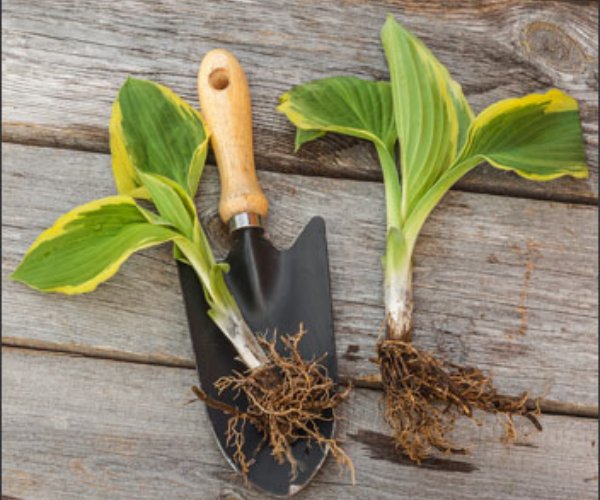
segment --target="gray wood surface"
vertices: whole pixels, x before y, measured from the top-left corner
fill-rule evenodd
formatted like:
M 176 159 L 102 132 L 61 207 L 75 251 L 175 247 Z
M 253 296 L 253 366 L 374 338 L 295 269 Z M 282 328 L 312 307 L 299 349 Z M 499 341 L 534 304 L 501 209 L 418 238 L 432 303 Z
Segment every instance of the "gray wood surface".
M 106 151 L 110 106 L 126 74 L 153 79 L 169 86 L 195 104 L 195 74 L 203 53 L 219 45 L 234 51 L 249 74 L 254 106 L 257 164 L 262 169 L 364 179 L 380 179 L 379 169 L 372 150 L 353 140 L 335 137 L 307 146 L 298 156 L 292 153 L 293 129 L 283 116 L 274 113 L 278 96 L 292 85 L 325 76 L 347 74 L 376 79 L 388 78 L 378 35 L 386 14 L 390 12 L 423 39 L 463 85 L 466 94 L 476 112 L 497 100 L 558 87 L 570 93 L 580 102 L 592 176 L 587 182 L 564 179 L 539 185 L 488 167 L 474 172 L 459 184 L 462 189 L 539 198 L 591 202 L 597 198 L 597 115 L 597 30 L 598 14 L 596 2 L 490 0 L 461 2 L 371 1 L 287 2 L 280 0 L 241 2 L 197 2 L 190 0 L 167 2 L 125 0 L 114 2 L 48 0 L 41 2 L 11 0 L 3 3 L 3 140 Z
M 2 414 L 3 436 L 2 446 L 3 464 L 2 482 L 4 494 L 21 499 L 190 499 L 258 499 L 264 496 L 246 490 L 226 464 L 218 450 L 202 407 L 198 404 L 185 404 L 192 397 L 190 386 L 196 382 L 196 373 L 191 370 L 60 355 L 36 351 L 5 348 L 2 365 L 4 410 Z M 331 459 L 298 499 L 374 498 L 379 499 L 409 498 L 420 499 L 442 498 L 452 499 L 475 498 L 500 500 L 512 498 L 591 499 L 597 497 L 597 423 L 591 419 L 548 415 L 543 418 L 545 432 L 524 437 L 513 447 L 507 448 L 499 442 L 499 427 L 489 426 L 480 428 L 470 423 L 457 431 L 456 438 L 471 445 L 472 454 L 431 460 L 418 468 L 398 459 L 390 444 L 378 403 L 379 391 L 355 390 L 352 399 L 340 409 L 343 418 L 339 433 L 357 469 L 357 485 L 352 487 L 347 474 L 342 476 Z
M 597 412 L 597 211 L 595 207 L 467 193 L 452 192 L 427 223 L 415 253 L 416 342 L 453 361 L 475 364 L 492 371 L 501 387 L 515 392 L 530 389 L 536 394 L 567 407 L 568 411 L 591 413 Z M 191 349 L 177 277 L 169 246 L 143 252 L 131 258 L 114 278 L 90 295 L 73 297 L 38 293 L 6 279 L 35 237 L 63 213 L 81 203 L 114 193 L 109 156 L 102 154 L 5 144 L 3 151 L 3 327 L 4 343 L 40 347 L 193 367 Z M 384 205 L 381 184 L 263 172 L 259 175 L 272 206 L 267 227 L 276 246 L 288 247 L 311 216 L 320 214 L 326 219 L 334 304 L 335 332 L 341 373 L 349 378 L 375 372 L 370 361 L 383 319 L 381 255 L 383 251 Z M 228 243 L 224 229 L 216 213 L 219 186 L 215 168 L 208 165 L 197 200 L 204 224 L 222 255 Z
M 339 431 L 356 466 L 358 484 L 354 487 L 330 460 L 299 499 L 380 498 L 586 499 L 598 497 L 598 326 L 598 140 L 598 1 L 472 0 L 461 2 L 398 0 L 306 2 L 264 1 L 123 0 L 118 2 L 10 0 L 2 3 L 2 197 L 2 405 L 2 500 L 59 499 L 253 499 L 265 497 L 246 488 L 221 457 L 201 404 L 186 404 L 197 381 L 176 270 L 168 246 L 144 251 L 132 257 L 115 277 L 90 295 L 71 297 L 38 293 L 6 279 L 35 237 L 65 211 L 91 199 L 114 194 L 106 132 L 112 102 L 127 74 L 168 84 L 191 103 L 196 103 L 195 74 L 204 52 L 219 45 L 235 52 L 248 72 L 253 100 L 255 145 L 259 175 L 272 206 L 266 228 L 277 247 L 288 247 L 312 215 L 323 215 L 327 224 L 338 361 L 342 377 L 366 385 L 376 371 L 370 360 L 382 323 L 383 188 L 374 151 L 357 140 L 332 136 L 316 142 L 293 155 L 293 127 L 275 111 L 278 96 L 293 85 L 323 76 L 349 74 L 372 79 L 388 78 L 378 35 L 388 11 L 427 43 L 461 84 L 476 113 L 497 100 L 558 87 L 574 96 L 580 104 L 591 178 L 534 183 L 484 165 L 463 179 L 428 220 L 417 247 L 415 267 L 416 343 L 450 360 L 490 369 L 501 389 L 514 392 L 528 389 L 542 398 L 544 432 L 526 436 L 510 449 L 500 443 L 500 426 L 462 423 L 456 437 L 474 446 L 470 455 L 437 458 L 417 468 L 394 452 L 381 414 L 380 391 L 358 388 L 343 408 Z M 214 166 L 208 165 L 197 201 L 204 225 L 221 257 L 228 247 L 228 237 L 216 213 L 219 186 Z

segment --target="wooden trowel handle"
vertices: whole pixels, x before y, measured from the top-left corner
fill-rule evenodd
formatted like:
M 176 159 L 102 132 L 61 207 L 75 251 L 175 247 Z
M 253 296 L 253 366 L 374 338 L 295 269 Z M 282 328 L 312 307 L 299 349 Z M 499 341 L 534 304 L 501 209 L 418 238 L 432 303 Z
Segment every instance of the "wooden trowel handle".
M 266 216 L 268 208 L 268 202 L 258 182 L 255 169 L 253 152 L 251 104 L 247 80 L 244 72 L 234 55 L 223 49 L 216 49 L 207 53 L 200 65 L 198 76 L 198 90 L 202 113 L 212 136 L 212 146 L 215 153 L 221 179 L 221 195 L 219 209 L 221 219 L 227 224 L 235 216 L 243 213 Z

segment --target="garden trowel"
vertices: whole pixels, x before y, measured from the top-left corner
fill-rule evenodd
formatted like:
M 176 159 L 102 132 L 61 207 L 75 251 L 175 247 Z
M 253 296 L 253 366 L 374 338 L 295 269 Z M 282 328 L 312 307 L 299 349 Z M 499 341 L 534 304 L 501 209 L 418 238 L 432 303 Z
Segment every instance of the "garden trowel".
M 326 355 L 322 362 L 332 380 L 337 380 L 337 374 L 327 251 L 324 220 L 319 217 L 312 218 L 289 250 L 278 251 L 265 236 L 263 224 L 268 208 L 268 202 L 257 180 L 253 155 L 251 105 L 246 77 L 236 58 L 225 50 L 217 49 L 208 53 L 202 61 L 198 76 L 198 88 L 202 112 L 212 136 L 212 145 L 219 169 L 221 186 L 220 217 L 230 228 L 232 245 L 225 262 L 231 267 L 225 279 L 251 329 L 271 340 L 276 331 L 277 335 L 296 333 L 302 324 L 306 333 L 299 346 L 303 359 L 311 359 Z M 244 410 L 248 402 L 231 392 L 217 393 L 213 383 L 220 377 L 247 369 L 236 357 L 236 351 L 206 313 L 208 308 L 201 285 L 191 267 L 179 262 L 179 273 L 201 386 L 209 396 Z M 316 443 L 299 440 L 293 444 L 293 454 L 298 463 L 297 476 L 291 477 L 289 463 L 279 464 L 272 456 L 268 445 L 259 446 L 264 437 L 249 423 L 245 428 L 245 455 L 255 460 L 247 475 L 248 481 L 269 494 L 283 496 L 294 494 L 308 483 L 325 460 L 327 452 Z M 228 416 L 219 410 L 209 407 L 208 412 L 219 446 L 233 468 L 239 470 L 232 457 L 235 450 L 227 445 L 226 435 Z M 332 437 L 334 433 L 333 419 L 320 423 L 323 436 Z

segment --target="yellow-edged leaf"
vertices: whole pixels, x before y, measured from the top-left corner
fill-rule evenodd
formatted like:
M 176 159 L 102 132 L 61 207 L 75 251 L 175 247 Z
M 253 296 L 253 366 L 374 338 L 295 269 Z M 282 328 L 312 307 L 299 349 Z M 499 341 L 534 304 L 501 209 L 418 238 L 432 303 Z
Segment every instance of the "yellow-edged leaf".
M 208 146 L 208 137 L 200 113 L 188 104 L 168 88 L 150 81 L 128 78 L 120 90 L 117 99 L 113 105 L 110 127 L 110 143 L 114 176 L 119 193 L 139 197 L 149 198 L 136 171 L 158 174 L 176 181 L 180 185 L 191 195 L 195 194 L 203 168 Z
M 197 223 L 197 216 L 196 209 L 191 199 L 181 186 L 174 181 L 165 177 L 154 174 L 139 173 L 143 183 L 150 195 L 162 219 L 168 222 L 180 231 L 187 239 L 194 240 L 194 229 Z
M 93 201 L 76 208 L 59 218 L 52 227 L 45 231 L 35 240 L 11 278 L 38 290 L 48 292 L 59 292 L 67 294 L 79 294 L 93 291 L 98 285 L 112 277 L 127 258 L 136 251 L 171 240 L 180 236 L 178 232 L 164 226 L 160 226 L 149 223 L 132 198 L 127 196 L 114 196 Z
M 140 173 L 141 178 L 159 212 L 160 216 L 152 214 L 143 214 L 156 224 L 156 218 L 173 226 L 185 239 L 178 239 L 175 249 L 175 258 L 189 260 L 190 251 L 195 257 L 195 268 L 211 300 L 215 300 L 214 294 L 218 293 L 213 282 L 212 267 L 218 266 L 205 233 L 202 229 L 193 200 L 175 181 L 158 175 Z
M 453 164 L 429 190 L 420 199 L 406 223 L 405 229 L 409 239 L 414 241 L 427 217 L 443 196 L 460 178 L 485 160 L 497 168 L 513 171 L 526 178 L 537 180 L 548 180 L 567 175 L 582 179 L 588 175 L 577 101 L 555 88 L 544 94 L 531 94 L 524 97 L 502 100 L 490 106 L 476 117 L 469 130 L 464 148 Z
M 329 132 L 344 134 L 379 143 L 391 152 L 396 141 L 390 88 L 388 82 L 374 82 L 352 77 L 334 77 L 314 81 L 294 87 L 280 97 L 280 103 L 277 109 L 284 114 L 298 129 L 296 137 L 296 148 Z
M 511 170 L 524 177 L 536 180 L 548 180 L 567 175 L 579 178 L 588 176 L 578 105 L 575 99 L 555 88 L 544 94 L 532 94 L 519 98 L 513 98 L 500 101 L 490 106 L 477 116 L 468 134 L 467 142 L 457 162 L 472 157 L 480 157 L 499 169 Z
M 406 218 L 418 200 L 452 163 L 462 145 L 466 131 L 472 119 L 472 113 L 459 84 L 454 81 L 447 70 L 421 41 L 400 25 L 389 15 L 381 31 L 381 38 L 389 68 L 395 121 L 401 152 L 402 194 L 402 219 Z
M 388 224 L 396 225 L 400 224 L 400 186 L 394 153 L 394 147 L 397 141 L 393 112 L 391 88 L 389 82 L 377 82 L 364 80 L 353 77 L 334 77 L 314 81 L 294 87 L 280 97 L 279 111 L 285 114 L 297 127 L 295 145 L 297 150 L 302 144 L 315 139 L 329 132 L 333 132 L 368 140 L 374 143 L 381 161 L 386 189 Z

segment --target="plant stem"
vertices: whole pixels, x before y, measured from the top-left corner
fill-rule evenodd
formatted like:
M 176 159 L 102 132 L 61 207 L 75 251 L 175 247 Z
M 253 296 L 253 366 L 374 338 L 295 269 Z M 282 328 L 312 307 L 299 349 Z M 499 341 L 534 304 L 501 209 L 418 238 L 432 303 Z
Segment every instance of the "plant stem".
M 388 230 L 393 226 L 400 227 L 402 223 L 401 216 L 401 187 L 397 168 L 393 154 L 386 147 L 379 143 L 375 143 L 383 174 L 386 206 L 386 217 Z
M 267 356 L 261 347 L 237 307 L 223 311 L 212 308 L 209 313 L 213 320 L 230 341 L 236 350 L 243 363 L 251 370 L 256 369 L 267 364 L 268 360 Z
M 381 144 L 375 143 L 383 173 L 385 190 L 387 229 L 387 238 L 386 253 L 384 259 L 384 294 L 387 338 L 409 340 L 411 339 L 413 302 L 412 295 L 412 253 L 413 243 L 405 238 L 402 228 L 403 221 L 401 212 L 402 202 L 402 192 L 397 167 L 392 153 Z
M 413 304 L 412 281 L 412 249 L 407 248 L 407 242 L 403 239 L 400 244 L 403 248 L 402 257 L 399 262 L 387 255 L 385 259 L 384 280 L 384 292 L 386 327 L 386 335 L 387 339 L 411 341 L 412 337 L 412 322 Z
M 428 190 L 412 212 L 402 222 L 399 228 L 394 228 L 390 221 L 390 217 L 398 217 L 395 213 L 390 211 L 390 203 L 388 199 L 388 239 L 385 260 L 385 278 L 384 285 L 386 312 L 386 330 L 388 338 L 408 341 L 412 341 L 412 319 L 413 305 L 412 282 L 412 255 L 415 243 L 424 222 L 440 200 L 453 184 L 481 161 L 479 157 L 468 157 L 459 161 L 453 166 Z M 389 193 L 386 189 L 386 199 Z M 394 236 L 394 230 L 399 234 Z M 400 207 L 400 202 L 395 205 Z
M 205 263 L 205 259 L 201 259 L 199 247 L 189 240 L 182 239 L 177 241 L 177 245 L 197 274 L 202 284 L 208 302 L 210 306 L 209 315 L 223 333 L 229 340 L 246 366 L 250 369 L 255 369 L 268 363 L 267 355 L 261 347 L 244 319 L 234 298 L 223 280 L 220 287 L 215 286 L 216 280 L 211 274 L 215 272 L 221 273 L 224 271 L 212 269 L 216 264 L 210 265 Z

